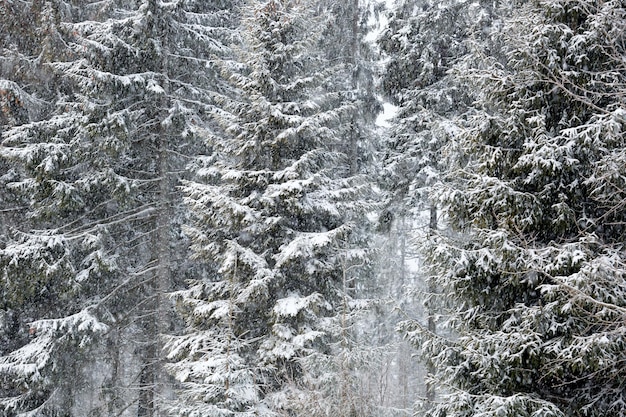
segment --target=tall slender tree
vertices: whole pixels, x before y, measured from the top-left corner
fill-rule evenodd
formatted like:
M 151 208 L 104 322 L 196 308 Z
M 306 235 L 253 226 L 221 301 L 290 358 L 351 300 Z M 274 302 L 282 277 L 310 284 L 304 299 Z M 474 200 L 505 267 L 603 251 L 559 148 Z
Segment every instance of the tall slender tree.
M 215 153 L 198 171 L 198 180 L 185 185 L 188 201 L 197 218 L 194 226 L 188 229 L 196 256 L 215 267 L 215 276 L 196 281 L 191 289 L 179 293 L 182 305 L 189 309 L 190 335 L 173 339 L 170 345 L 177 362 L 171 366 L 188 392 L 187 413 L 248 414 L 313 413 L 310 378 L 315 379 L 310 364 L 313 356 L 330 354 L 335 335 L 332 326 L 348 294 L 344 293 L 342 265 L 362 265 L 366 254 L 354 243 L 364 218 L 360 198 L 368 188 L 359 172 L 352 171 L 343 134 L 350 127 L 340 123 L 356 111 L 354 102 L 344 89 L 335 90 L 337 71 L 317 48 L 323 28 L 321 16 L 315 16 L 316 2 L 252 1 L 245 8 L 242 33 L 244 37 L 235 62 L 222 62 L 223 74 L 238 93 L 224 96 L 220 108 L 213 113 L 221 128 L 210 136 Z
M 171 331 L 172 322 L 164 294 L 174 288 L 184 276 L 198 272 L 187 262 L 186 243 L 179 230 L 185 216 L 177 186 L 190 156 L 203 146 L 194 135 L 209 108 L 214 92 L 221 89 L 210 60 L 225 51 L 222 41 L 228 34 L 230 4 L 216 5 L 192 1 L 165 3 L 150 0 L 133 2 L 49 2 L 43 15 L 49 39 L 36 59 L 57 76 L 56 84 L 67 87 L 49 99 L 50 114 L 3 131 L 2 155 L 15 169 L 13 177 L 3 182 L 28 200 L 27 223 L 12 224 L 1 253 L 3 308 L 30 324 L 29 336 L 2 352 L 0 363 L 4 391 L 0 402 L 6 415 L 28 412 L 44 415 L 114 415 L 130 410 L 142 417 L 162 414 L 161 403 L 168 390 L 162 367 L 160 334 Z
M 319 399 L 310 401 L 321 405 L 317 413 L 345 415 L 356 413 L 360 415 L 383 412 L 385 406 L 376 374 L 383 374 L 385 349 L 380 346 L 380 334 L 375 329 L 381 317 L 377 315 L 383 297 L 374 267 L 376 248 L 372 241 L 372 230 L 368 221 L 360 221 L 360 228 L 353 234 L 356 246 L 365 251 L 368 261 L 356 263 L 350 261 L 341 263 L 344 298 L 334 324 L 336 342 L 332 345 L 332 356 L 318 356 L 319 364 L 315 360 L 309 361 L 308 366 L 315 367 L 325 376 L 312 383 Z M 344 126 L 342 133 L 344 150 L 349 159 L 351 175 L 361 175 L 364 181 L 372 184 L 376 182 L 379 171 L 378 160 L 382 136 L 374 123 L 380 110 L 380 103 L 375 81 L 378 69 L 378 58 L 374 44 L 369 40 L 379 7 L 373 0 L 353 0 L 345 2 L 319 1 L 326 24 L 321 40 L 325 58 L 338 67 L 332 89 L 343 92 L 339 100 L 352 102 L 357 110 L 349 113 L 338 122 Z M 372 188 L 360 198 L 369 204 L 369 209 L 360 216 L 380 211 L 380 194 Z

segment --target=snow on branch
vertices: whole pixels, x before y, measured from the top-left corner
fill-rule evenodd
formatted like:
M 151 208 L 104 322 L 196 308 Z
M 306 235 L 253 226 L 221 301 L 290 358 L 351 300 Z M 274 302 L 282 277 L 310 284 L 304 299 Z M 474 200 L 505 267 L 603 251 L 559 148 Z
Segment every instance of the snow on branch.
M 297 293 L 290 293 L 287 297 L 277 300 L 274 306 L 273 311 L 274 315 L 281 317 L 295 317 L 303 310 L 312 309 L 310 308 L 318 309 L 322 307 L 328 310 L 332 310 L 332 306 L 324 298 L 320 293 L 314 293 L 304 297 Z
M 92 342 L 92 335 L 106 333 L 110 327 L 100 321 L 92 314 L 91 309 L 87 308 L 73 315 L 63 318 L 38 320 L 29 324 L 29 332 L 32 338 L 31 342 L 5 356 L 0 356 L 0 372 L 14 375 L 21 380 L 37 380 L 42 377 L 39 373 L 44 367 L 53 366 L 54 357 L 64 346 L 63 342 L 78 341 L 78 346 L 84 347 Z
M 315 255 L 320 251 L 336 244 L 344 238 L 349 231 L 348 226 L 343 225 L 339 227 L 325 232 L 302 233 L 287 244 L 282 246 L 279 253 L 274 256 L 276 263 L 276 268 L 282 267 L 298 258 L 309 259 L 315 258 Z

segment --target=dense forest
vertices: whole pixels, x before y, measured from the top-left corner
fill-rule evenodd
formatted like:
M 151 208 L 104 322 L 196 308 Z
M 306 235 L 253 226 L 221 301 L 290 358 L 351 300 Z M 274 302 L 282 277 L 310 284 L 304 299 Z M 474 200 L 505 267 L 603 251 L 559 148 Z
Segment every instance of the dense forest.
M 0 0 L 0 415 L 6 417 L 238 417 L 616 417 L 626 415 L 626 0 L 97 0 Z

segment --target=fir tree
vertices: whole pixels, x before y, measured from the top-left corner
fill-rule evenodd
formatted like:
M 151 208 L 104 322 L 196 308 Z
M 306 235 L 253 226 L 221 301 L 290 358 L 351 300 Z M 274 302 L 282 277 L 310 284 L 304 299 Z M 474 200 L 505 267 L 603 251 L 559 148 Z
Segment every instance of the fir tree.
M 450 300 L 458 339 L 448 340 L 434 336 L 416 323 L 406 326 L 422 349 L 432 353 L 444 384 L 451 384 L 448 396 L 429 414 L 451 416 L 490 415 L 543 416 L 618 416 L 624 414 L 624 272 L 624 148 L 624 116 L 623 87 L 626 74 L 620 60 L 624 53 L 624 10 L 622 2 L 533 1 L 518 6 L 495 35 L 494 50 L 479 49 L 458 68 L 458 74 L 471 85 L 478 105 L 454 143 L 463 152 L 460 166 L 450 172 L 450 182 L 438 191 L 456 233 L 444 236 L 429 248 L 429 265 Z
M 433 295 L 439 290 L 435 279 L 428 281 L 424 276 L 428 272 L 407 265 L 420 263 L 419 248 L 435 234 L 440 225 L 438 205 L 432 193 L 433 188 L 442 181 L 447 165 L 457 157 L 455 153 L 444 151 L 459 130 L 456 119 L 468 111 L 473 100 L 465 85 L 449 71 L 470 52 L 470 41 L 481 42 L 481 31 L 490 21 L 490 15 L 481 4 L 453 1 L 444 2 L 412 1 L 398 2 L 390 13 L 388 26 L 378 39 L 378 43 L 387 58 L 381 84 L 385 95 L 397 108 L 397 114 L 393 117 L 385 150 L 381 182 L 386 194 L 386 209 L 381 217 L 381 230 L 390 236 L 389 244 L 399 262 L 393 294 L 397 306 L 407 315 L 420 317 L 429 331 L 436 332 Z M 403 399 L 403 407 L 408 408 L 407 401 L 415 401 L 429 407 L 435 399 L 434 387 L 427 376 L 426 381 L 417 393 L 417 398 Z M 426 372 L 432 374 L 435 370 L 427 353 L 422 358 L 426 365 Z
M 343 290 L 342 266 L 364 264 L 366 253 L 355 244 L 363 217 L 359 197 L 368 191 L 361 174 L 352 172 L 342 134 L 349 128 L 340 123 L 356 110 L 353 102 L 344 92 L 333 90 L 335 70 L 317 49 L 322 27 L 311 2 L 269 1 L 249 1 L 244 13 L 243 40 L 234 62 L 222 62 L 223 75 L 238 92 L 226 96 L 214 114 L 220 128 L 210 136 L 215 154 L 199 161 L 198 181 L 186 183 L 187 200 L 196 216 L 196 223 L 188 229 L 196 257 L 214 265 L 215 276 L 194 282 L 190 290 L 178 293 L 182 305 L 188 310 L 190 334 L 169 343 L 176 361 L 171 368 L 184 383 L 189 416 L 209 412 L 220 415 L 251 414 L 313 413 L 310 401 L 313 394 L 305 385 L 314 375 L 308 367 L 314 355 L 329 355 L 334 337 L 330 326 L 348 295 Z
M 0 359 L 3 388 L 1 403 L 7 415 L 28 412 L 45 415 L 115 415 L 132 408 L 139 416 L 158 415 L 168 387 L 162 368 L 160 333 L 169 332 L 172 321 L 164 294 L 180 283 L 180 278 L 199 272 L 186 260 L 186 243 L 179 230 L 184 217 L 177 186 L 187 160 L 200 146 L 194 133 L 208 110 L 213 92 L 220 89 L 209 59 L 225 50 L 221 40 L 228 34 L 228 9 L 193 1 L 166 3 L 149 0 L 136 2 L 46 3 L 46 33 L 50 35 L 38 58 L 58 74 L 56 84 L 67 87 L 50 100 L 51 113 L 40 119 L 35 118 L 4 131 L 1 155 L 15 167 L 13 177 L 2 182 L 28 200 L 27 223 L 11 224 L 5 247 L 1 250 L 3 308 L 29 322 L 30 339 L 22 333 L 20 342 L 3 352 Z

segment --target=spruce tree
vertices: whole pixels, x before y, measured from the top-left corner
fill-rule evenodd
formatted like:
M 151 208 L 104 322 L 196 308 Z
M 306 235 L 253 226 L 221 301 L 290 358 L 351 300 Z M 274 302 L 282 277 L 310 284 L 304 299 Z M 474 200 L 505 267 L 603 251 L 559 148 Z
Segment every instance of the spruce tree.
M 319 386 L 319 355 L 331 355 L 338 316 L 350 295 L 345 292 L 343 271 L 356 272 L 357 265 L 365 264 L 366 253 L 356 245 L 364 217 L 360 198 L 368 188 L 359 172 L 352 171 L 343 137 L 349 127 L 341 123 L 357 110 L 350 96 L 334 89 L 338 70 L 328 62 L 318 48 L 323 27 L 321 17 L 315 15 L 315 2 L 263 1 L 249 1 L 244 10 L 241 45 L 234 62 L 222 61 L 222 74 L 237 91 L 224 97 L 214 115 L 219 126 L 208 135 L 215 154 L 198 160 L 198 180 L 186 183 L 187 200 L 195 215 L 195 224 L 188 228 L 195 256 L 213 266 L 216 274 L 193 282 L 191 289 L 177 293 L 183 309 L 188 311 L 189 335 L 173 339 L 169 345 L 176 362 L 170 367 L 183 384 L 183 414 L 231 415 L 236 414 L 317 413 L 314 400 L 319 399 L 311 387 Z
M 492 49 L 481 48 L 456 68 L 458 76 L 468 83 L 477 101 L 474 113 L 467 117 L 453 145 L 463 152 L 446 185 L 438 191 L 454 233 L 443 235 L 427 249 L 428 262 L 450 302 L 452 322 L 459 338 L 447 340 L 432 334 L 417 323 L 407 326 L 414 341 L 433 355 L 442 383 L 449 388 L 448 394 L 429 415 L 464 416 L 619 416 L 624 414 L 624 314 L 626 306 L 624 256 L 624 84 L 626 74 L 623 67 L 625 18 L 623 2 L 557 1 L 549 0 L 523 3 L 501 21 L 502 29 L 494 33 Z
M 148 0 L 133 2 L 46 2 L 45 32 L 49 36 L 36 59 L 53 72 L 61 90 L 50 95 L 49 114 L 5 130 L 0 154 L 14 169 L 2 184 L 27 200 L 26 222 L 10 224 L 5 245 L 1 251 L 3 307 L 27 326 L 17 331 L 20 340 L 1 353 L 0 368 L 3 390 L 0 402 L 6 415 L 29 412 L 44 415 L 114 415 L 130 410 L 142 417 L 161 414 L 163 397 L 168 397 L 168 382 L 162 370 L 161 338 L 174 324 L 165 294 L 182 283 L 183 278 L 200 272 L 186 260 L 186 240 L 179 231 L 185 215 L 177 186 L 189 157 L 203 147 L 195 133 L 207 113 L 213 92 L 221 90 L 210 59 L 226 50 L 221 41 L 229 34 L 229 3 L 221 7 L 194 1 L 167 3 Z
M 355 218 L 356 222 L 352 237 L 354 246 L 363 252 L 366 262 L 341 259 L 343 301 L 332 325 L 335 342 L 331 344 L 332 355 L 318 355 L 307 362 L 305 366 L 317 376 L 309 379 L 309 390 L 316 392 L 307 405 L 316 404 L 315 411 L 307 410 L 308 413 L 345 416 L 354 413 L 361 415 L 380 413 L 387 405 L 380 394 L 385 389 L 372 382 L 385 372 L 385 348 L 380 346 L 378 327 L 380 306 L 383 296 L 376 274 L 375 261 L 377 249 L 372 240 L 372 224 L 364 218 L 380 210 L 380 193 L 373 191 L 379 172 L 379 156 L 382 137 L 375 124 L 380 109 L 380 102 L 375 82 L 378 69 L 378 57 L 370 35 L 379 8 L 373 0 L 354 0 L 339 2 L 322 0 L 318 3 L 326 22 L 319 42 L 325 59 L 336 67 L 332 87 L 334 91 L 341 92 L 336 104 L 352 103 L 355 110 L 346 114 L 339 122 L 342 127 L 342 149 L 350 160 L 349 170 L 352 176 L 358 176 L 363 184 L 368 184 L 354 206 L 358 208 Z

